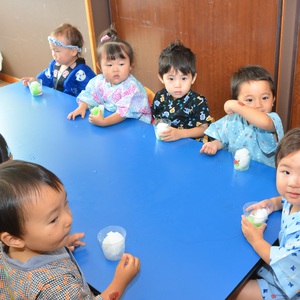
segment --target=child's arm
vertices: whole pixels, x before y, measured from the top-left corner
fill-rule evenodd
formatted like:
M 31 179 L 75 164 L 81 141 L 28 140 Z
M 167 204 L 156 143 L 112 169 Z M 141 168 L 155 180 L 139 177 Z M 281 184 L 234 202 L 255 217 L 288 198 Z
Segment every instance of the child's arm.
M 200 126 L 188 129 L 181 129 L 175 128 L 170 126 L 167 130 L 161 133 L 160 136 L 163 141 L 168 141 L 166 142 L 178 140 L 184 138 L 198 138 L 203 136 L 204 134 L 204 132 L 208 126 L 208 124 L 206 123 L 201 125 Z
M 242 231 L 245 237 L 250 244 L 260 257 L 269 265 L 270 263 L 270 255 L 271 245 L 267 242 L 265 241 L 263 237 L 263 233 L 266 227 L 266 224 L 263 224 L 259 227 L 254 226 L 243 214 L 242 217 Z
M 222 149 L 223 147 L 222 142 L 218 140 L 213 140 L 215 141 L 208 142 L 203 144 L 202 148 L 200 149 L 200 153 L 204 153 L 210 155 L 214 155 L 218 152 L 217 151 Z
M 225 112 L 229 115 L 236 113 L 240 115 L 246 119 L 249 123 L 261 129 L 271 132 L 275 132 L 275 129 L 274 124 L 272 120 L 266 113 L 262 112 L 257 109 L 250 107 L 244 104 L 243 102 L 235 100 L 229 100 L 225 102 L 224 107 Z
M 266 227 L 266 224 L 261 225 L 260 227 L 256 227 L 250 222 L 249 222 L 245 216 L 242 216 L 242 231 L 245 237 L 250 244 L 260 257 L 269 265 L 270 263 L 270 255 L 271 245 L 263 239 L 263 233 Z M 281 196 L 277 196 L 272 198 L 260 201 L 257 205 L 259 205 L 262 207 L 268 207 L 270 211 L 269 214 L 282 208 Z
M 105 300 L 109 300 L 113 299 L 115 300 L 120 299 L 130 281 L 134 278 L 139 271 L 140 267 L 140 262 L 138 258 L 133 256 L 130 254 L 125 253 L 118 264 L 116 270 L 114 277 L 112 281 L 106 289 L 101 293 L 101 297 Z
M 104 117 L 100 111 L 97 115 L 90 114 L 89 117 L 89 122 L 95 125 L 104 127 L 116 124 L 121 122 L 127 119 L 122 117 L 117 113 L 116 112 L 110 115 L 111 116 Z
M 80 103 L 77 109 L 76 109 L 70 113 L 69 114 L 67 117 L 70 121 L 71 118 L 73 120 L 77 117 L 75 116 L 81 115 L 82 118 L 84 118 L 86 113 L 86 111 L 88 107 L 87 103 L 83 102 L 80 102 Z

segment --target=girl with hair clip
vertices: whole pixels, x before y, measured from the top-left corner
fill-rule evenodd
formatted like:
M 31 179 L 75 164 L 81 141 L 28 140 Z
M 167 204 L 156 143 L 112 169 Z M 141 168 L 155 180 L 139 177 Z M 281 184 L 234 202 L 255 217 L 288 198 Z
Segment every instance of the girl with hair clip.
M 113 113 L 105 118 L 101 110 L 95 114 L 91 113 L 89 116 L 89 122 L 95 125 L 104 127 L 116 124 L 121 122 L 128 118 L 138 119 L 147 123 L 151 123 L 151 112 L 146 91 L 144 87 L 131 73 L 133 66 L 134 57 L 132 48 L 129 43 L 119 38 L 116 31 L 111 27 L 100 35 L 100 40 L 97 51 L 98 59 L 97 65 L 102 73 L 90 80 L 85 90 L 77 97 L 78 107 L 68 115 L 68 119 L 74 120 L 79 114 L 84 119 L 88 107 L 91 111 L 95 107 L 101 105 L 107 110 Z

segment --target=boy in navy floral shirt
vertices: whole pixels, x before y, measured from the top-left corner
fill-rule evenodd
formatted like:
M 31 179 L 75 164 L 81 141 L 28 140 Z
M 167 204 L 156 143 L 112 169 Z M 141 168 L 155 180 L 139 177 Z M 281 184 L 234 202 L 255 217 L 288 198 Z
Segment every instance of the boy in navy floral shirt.
M 205 97 L 191 90 L 191 86 L 195 81 L 197 76 L 196 69 L 196 60 L 195 55 L 190 49 L 185 47 L 181 42 L 177 41 L 171 43 L 168 47 L 163 50 L 159 58 L 159 79 L 165 86 L 165 88 L 156 93 L 152 107 L 152 114 L 154 119 L 164 118 L 171 120 L 171 126 L 163 132 L 160 136 L 163 141 L 173 141 L 184 138 L 191 138 L 200 139 L 203 135 L 211 120 L 208 104 Z

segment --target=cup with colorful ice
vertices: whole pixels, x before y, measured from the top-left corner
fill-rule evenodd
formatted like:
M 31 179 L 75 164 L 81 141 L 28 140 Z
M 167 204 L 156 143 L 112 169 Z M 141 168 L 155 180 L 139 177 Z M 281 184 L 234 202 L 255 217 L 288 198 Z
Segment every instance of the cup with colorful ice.
M 43 91 L 42 86 L 42 79 L 34 79 L 36 80 L 32 80 L 28 82 L 28 85 L 32 96 L 37 96 L 42 95 Z
M 167 128 L 171 125 L 171 121 L 167 119 L 161 118 L 163 119 L 155 119 L 153 124 L 154 126 L 155 135 L 157 140 L 161 140 L 161 134 L 165 131 L 169 129 Z
M 254 205 L 258 203 L 259 202 L 249 202 L 245 204 L 244 203 L 243 209 L 245 217 L 254 225 L 257 227 L 261 226 L 261 225 L 267 221 L 269 213 L 270 212 L 269 207 L 263 207 L 259 205 Z M 250 208 L 250 206 L 253 206 L 253 208 Z
M 97 238 L 99 242 L 102 249 L 104 255 L 106 259 L 113 261 L 115 261 L 120 260 L 122 256 L 125 251 L 125 247 L 126 231 L 123 227 L 119 226 L 108 226 L 99 231 Z
M 234 167 L 235 169 L 240 171 L 244 171 L 248 170 L 250 163 L 250 157 L 248 149 L 244 148 L 240 149 L 238 149 L 234 154 Z
M 100 111 L 103 116 L 104 114 L 104 106 L 102 105 L 98 105 L 100 106 L 96 106 L 90 109 L 90 112 L 94 115 L 98 115 Z

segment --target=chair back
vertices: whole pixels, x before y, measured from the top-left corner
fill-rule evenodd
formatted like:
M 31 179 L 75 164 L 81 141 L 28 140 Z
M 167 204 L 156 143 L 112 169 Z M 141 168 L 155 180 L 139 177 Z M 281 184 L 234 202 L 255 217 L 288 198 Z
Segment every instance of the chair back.
M 152 90 L 145 86 L 144 87 L 145 89 L 147 94 L 148 100 L 150 107 L 152 106 L 153 101 L 155 94 Z

